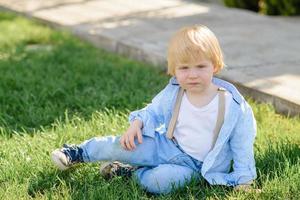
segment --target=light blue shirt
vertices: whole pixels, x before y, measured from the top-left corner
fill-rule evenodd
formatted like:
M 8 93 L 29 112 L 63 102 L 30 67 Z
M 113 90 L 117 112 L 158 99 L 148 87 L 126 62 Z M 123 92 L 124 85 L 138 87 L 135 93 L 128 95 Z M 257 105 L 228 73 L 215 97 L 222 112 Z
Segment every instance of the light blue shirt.
M 232 84 L 226 81 L 213 77 L 213 83 L 218 86 L 224 88 L 232 94 L 233 102 L 232 100 L 227 114 L 214 147 L 207 155 L 204 160 L 201 170 L 202 175 L 210 184 L 217 185 L 223 185 L 234 186 L 249 183 L 257 177 L 255 165 L 253 146 L 256 134 L 256 122 L 251 108 L 244 98 Z M 130 113 L 129 120 L 130 122 L 137 118 L 143 122 L 142 134 L 151 137 L 155 137 L 155 131 L 161 134 L 165 134 L 171 118 L 173 109 L 179 89 L 179 84 L 174 76 L 170 80 L 168 85 L 157 95 L 153 98 L 152 103 L 148 104 L 145 108 Z M 232 161 L 233 161 L 233 170 L 230 170 Z

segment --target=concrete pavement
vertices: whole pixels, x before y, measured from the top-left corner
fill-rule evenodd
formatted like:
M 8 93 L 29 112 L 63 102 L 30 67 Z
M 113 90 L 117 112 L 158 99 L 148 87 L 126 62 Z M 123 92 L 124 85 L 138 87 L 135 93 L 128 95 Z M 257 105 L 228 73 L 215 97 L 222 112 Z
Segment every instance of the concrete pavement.
M 278 112 L 294 115 L 300 114 L 300 19 L 295 17 L 292 21 L 286 18 L 263 16 L 245 10 L 231 9 L 215 4 L 201 3 L 200 1 L 184 0 L 93 0 L 50 0 L 46 1 L 30 0 L 0 0 L 0 6 L 41 20 L 53 26 L 67 29 L 82 38 L 91 42 L 96 46 L 139 60 L 149 62 L 159 67 L 166 67 L 166 52 L 168 40 L 173 33 L 183 26 L 194 24 L 203 24 L 207 26 L 216 34 L 219 39 L 225 55 L 225 61 L 228 67 L 218 76 L 236 84 L 242 93 L 250 96 L 259 101 L 272 103 Z

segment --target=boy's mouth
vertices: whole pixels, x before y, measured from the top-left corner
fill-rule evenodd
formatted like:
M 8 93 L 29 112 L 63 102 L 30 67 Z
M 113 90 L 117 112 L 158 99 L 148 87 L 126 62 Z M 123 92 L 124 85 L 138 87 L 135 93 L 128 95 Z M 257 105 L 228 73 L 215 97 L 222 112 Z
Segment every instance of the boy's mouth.
M 200 84 L 197 82 L 193 83 L 187 83 L 188 85 L 192 85 L 192 86 Z

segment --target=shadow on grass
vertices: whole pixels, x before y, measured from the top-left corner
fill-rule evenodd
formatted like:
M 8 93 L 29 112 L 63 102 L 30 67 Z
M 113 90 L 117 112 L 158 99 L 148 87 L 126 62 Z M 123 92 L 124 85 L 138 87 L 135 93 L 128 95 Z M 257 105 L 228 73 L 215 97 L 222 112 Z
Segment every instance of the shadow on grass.
M 41 172 L 31 179 L 27 190 L 28 194 L 33 198 L 37 197 L 39 195 L 48 196 L 53 196 L 59 194 L 59 196 L 64 196 L 65 198 L 76 199 L 138 199 L 138 196 L 143 195 L 147 195 L 143 190 L 138 187 L 137 183 L 133 180 L 120 177 L 113 178 L 113 179 L 108 181 L 103 179 L 98 173 L 97 171 L 85 167 L 82 171 L 82 168 L 71 169 L 64 172 L 53 171 L 49 171 Z
M 192 179 L 191 183 L 190 183 L 185 187 L 176 190 L 170 194 L 165 196 L 167 200 L 168 199 L 218 199 L 225 199 L 229 194 L 233 192 L 233 191 L 232 187 L 223 186 L 219 185 L 211 185 L 203 178 L 199 179 L 201 180 Z
M 113 108 L 116 110 L 127 112 L 142 107 L 144 102 L 149 102 L 153 96 L 167 83 L 168 77 L 163 75 L 161 71 L 152 68 L 142 63 L 132 61 L 106 52 L 95 48 L 90 45 L 83 42 L 67 33 L 56 32 L 31 22 L 18 22 L 15 17 L 1 17 L 7 21 L 18 24 L 14 28 L 15 32 L 22 32 L 22 37 L 11 38 L 11 41 L 2 45 L 6 48 L 0 48 L 0 111 L 0 134 L 5 135 L 11 135 L 15 132 L 34 133 L 35 130 L 49 126 L 56 120 L 64 121 L 65 113 L 71 116 L 74 114 L 88 119 L 93 112 Z M 29 31 L 37 28 L 41 29 L 39 34 L 34 34 Z M 43 38 L 36 36 L 45 34 Z M 9 32 L 5 34 L 13 34 Z
M 28 195 L 34 198 L 35 198 L 37 194 L 42 194 L 44 195 L 46 191 L 49 191 L 50 189 L 54 189 L 61 185 L 61 180 L 66 180 L 70 179 L 69 174 L 70 173 L 63 172 L 59 172 L 53 171 L 49 172 L 48 170 L 47 172 L 43 171 L 45 172 L 40 172 L 35 175 L 34 178 L 31 178 L 29 184 L 27 192 L 28 192 Z
M 267 148 L 256 157 L 256 163 L 258 175 L 257 183 L 260 188 L 266 180 L 266 179 L 271 180 L 276 178 L 285 176 L 285 173 L 287 169 L 297 164 L 300 168 L 300 145 L 288 140 L 284 140 L 274 143 L 268 143 Z
M 39 195 L 48 196 L 60 194 L 68 198 L 68 196 L 72 199 L 142 199 L 140 198 L 149 199 L 187 199 L 191 197 L 198 199 L 209 198 L 217 198 L 224 199 L 228 194 L 232 192 L 232 188 L 221 186 L 211 186 L 203 179 L 200 180 L 194 179 L 185 187 L 175 190 L 171 193 L 166 195 L 157 195 L 146 192 L 146 190 L 142 189 L 134 179 L 129 179 L 122 177 L 117 177 L 110 180 L 104 180 L 94 168 L 90 169 L 88 165 L 83 171 L 80 167 L 63 172 L 59 172 L 55 170 L 51 171 L 47 170 L 40 172 L 35 176 L 31 178 L 29 184 L 27 192 L 30 197 L 35 198 Z

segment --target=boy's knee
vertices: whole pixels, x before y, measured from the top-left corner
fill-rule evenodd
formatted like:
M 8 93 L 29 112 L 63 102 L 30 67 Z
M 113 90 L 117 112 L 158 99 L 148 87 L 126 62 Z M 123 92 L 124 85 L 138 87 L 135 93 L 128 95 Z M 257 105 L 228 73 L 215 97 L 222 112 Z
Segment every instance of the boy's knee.
M 136 175 L 136 179 L 137 178 L 140 185 L 146 190 L 151 193 L 156 194 L 165 194 L 170 193 L 173 187 L 171 186 L 175 186 L 175 181 L 171 179 L 167 175 L 167 177 L 162 174 L 161 171 L 154 168 L 152 169 L 145 170 L 141 173 Z
M 171 189 L 162 184 L 156 176 L 150 176 L 146 178 L 143 179 L 145 180 L 141 180 L 140 183 L 144 189 L 151 193 L 158 194 L 164 194 L 169 193 Z

